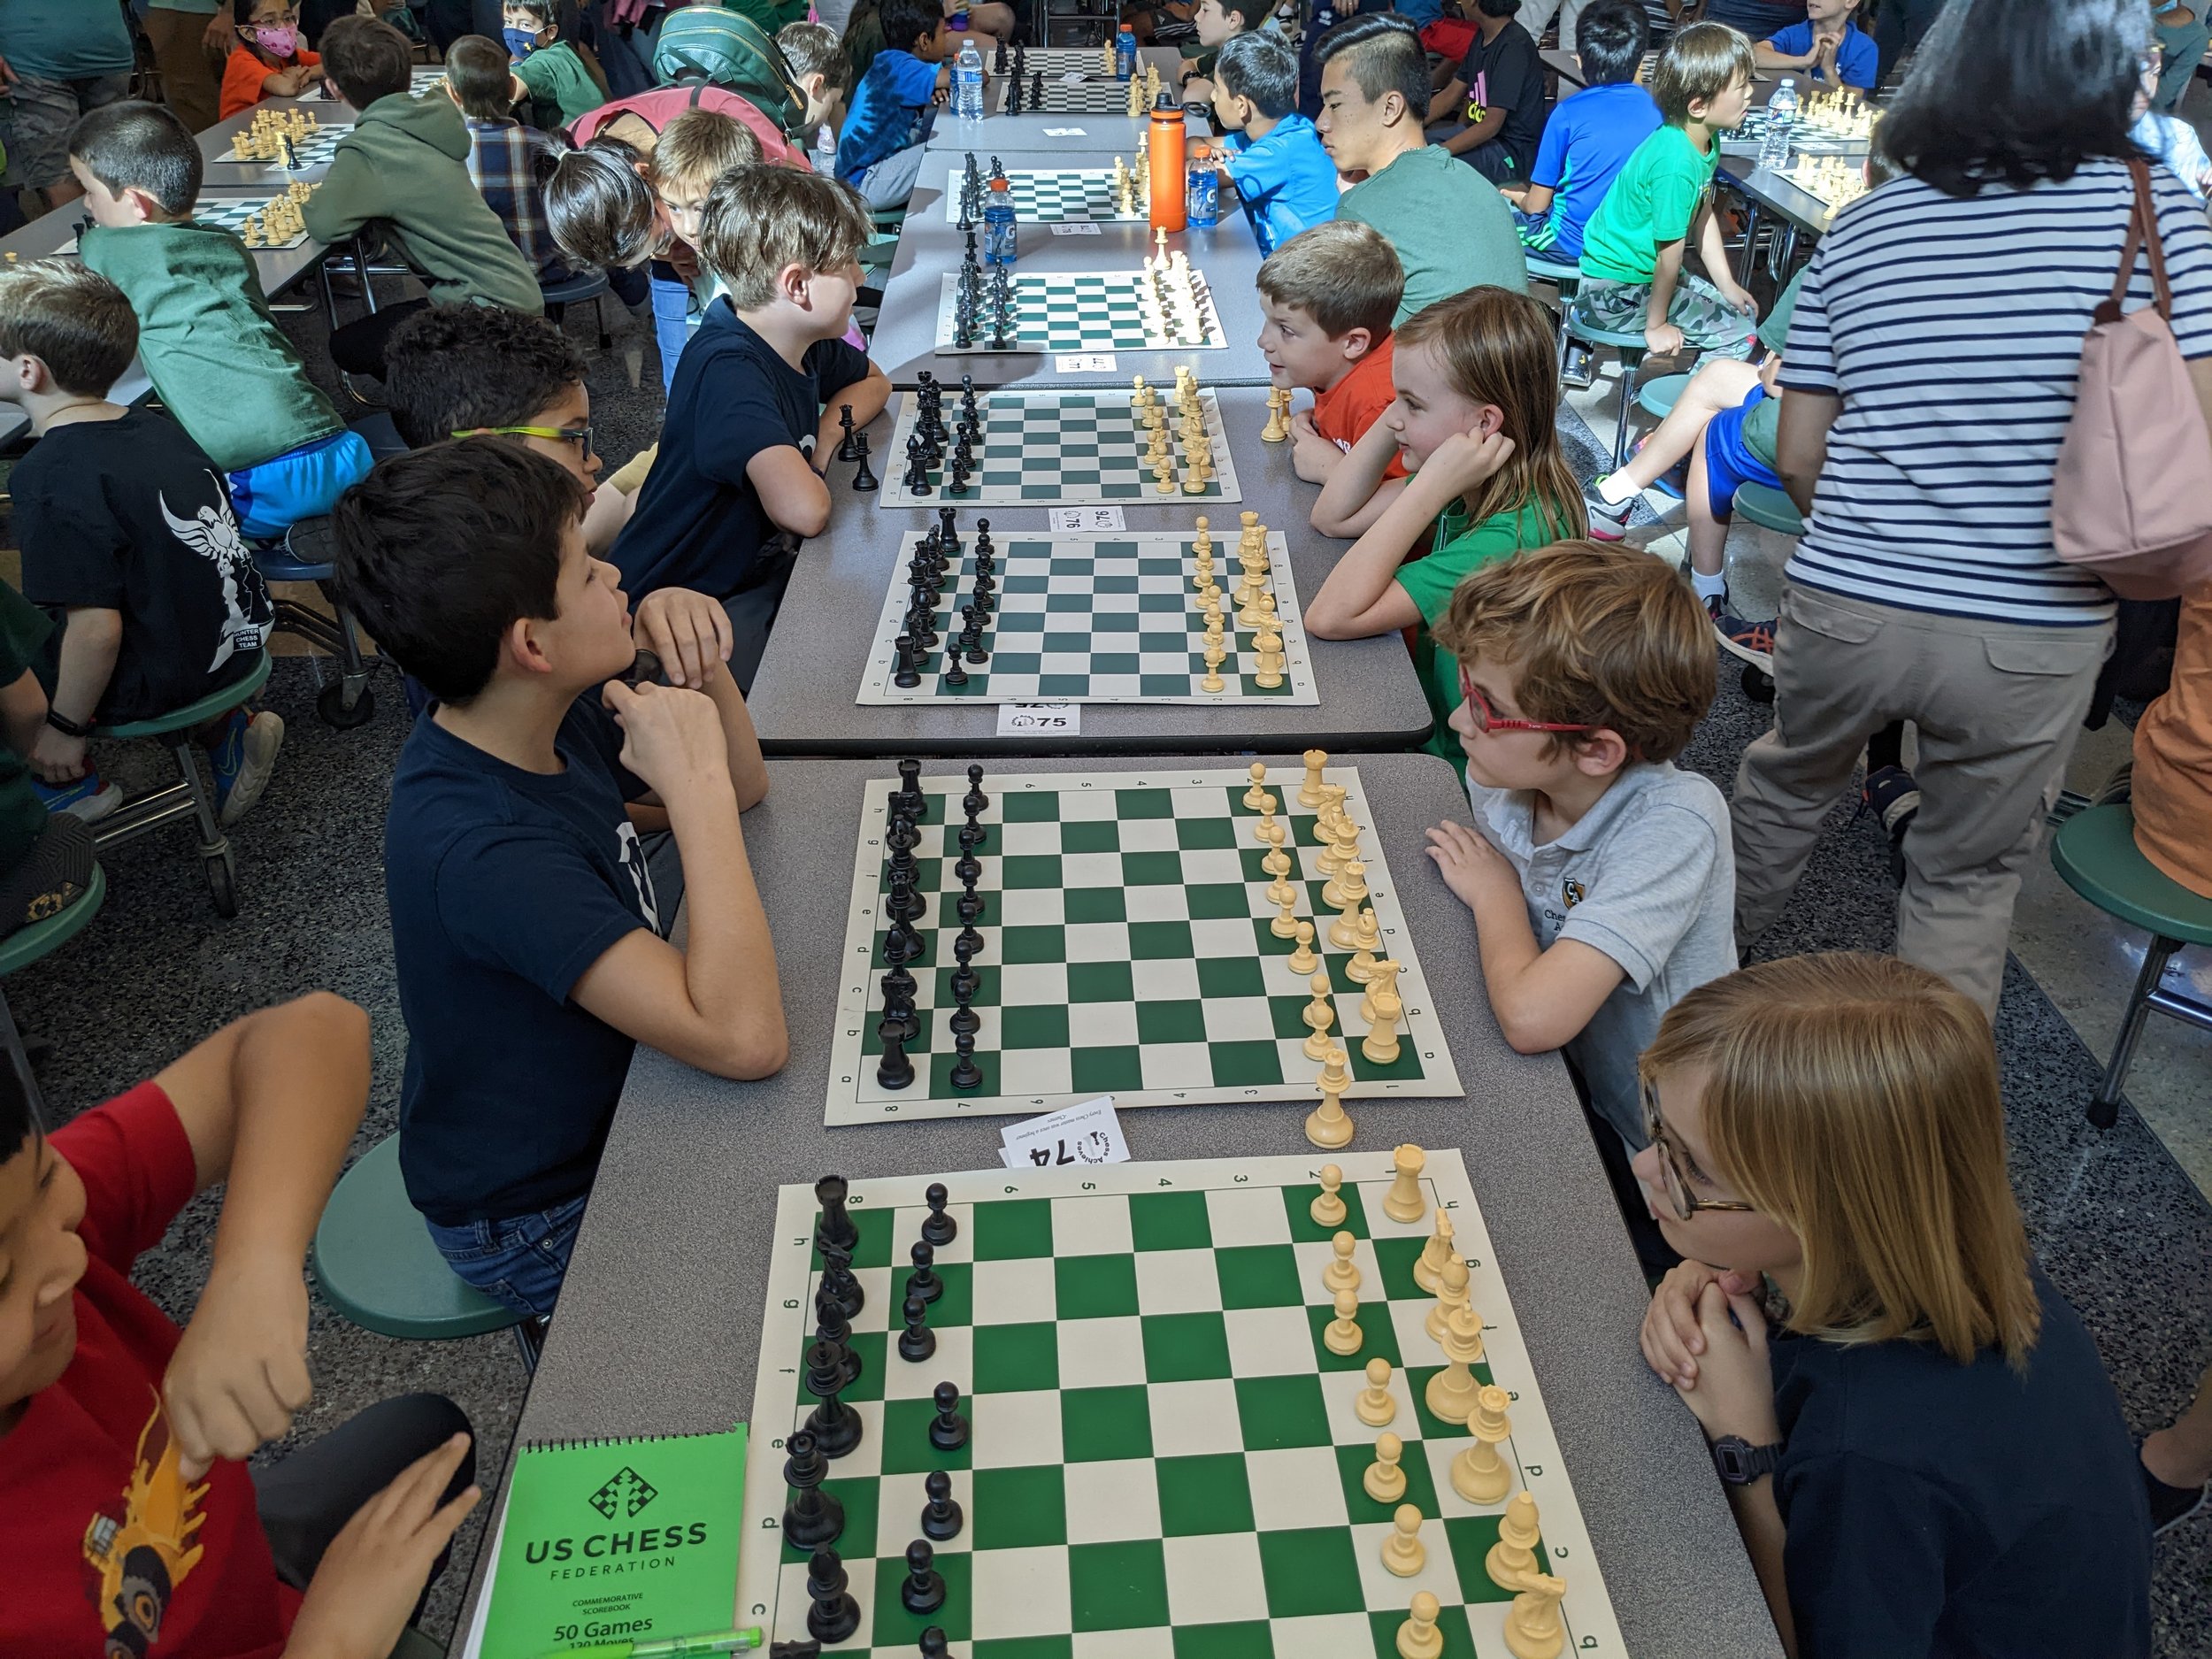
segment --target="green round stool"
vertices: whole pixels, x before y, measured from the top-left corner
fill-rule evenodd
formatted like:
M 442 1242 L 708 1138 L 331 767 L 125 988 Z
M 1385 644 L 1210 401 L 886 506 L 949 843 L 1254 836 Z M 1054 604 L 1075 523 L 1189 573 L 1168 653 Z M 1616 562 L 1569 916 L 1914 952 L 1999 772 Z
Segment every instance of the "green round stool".
M 1594 348 L 1612 348 L 1619 352 L 1623 366 L 1623 381 L 1613 454 L 1613 467 L 1617 469 L 1624 463 L 1631 413 L 1635 403 L 1635 376 L 1647 351 L 1643 331 L 1603 329 L 1589 320 L 1572 304 L 1567 309 L 1563 326 L 1568 339 Z
M 1793 501 L 1784 491 L 1754 482 L 1740 484 L 1734 495 L 1734 514 L 1759 526 L 1791 537 L 1801 536 L 1806 526 Z
M 102 909 L 105 893 L 105 872 L 96 861 L 85 892 L 74 902 L 50 917 L 27 925 L 0 941 L 0 978 L 11 974 L 38 961 L 81 932 Z
M 1559 322 L 1556 333 L 1556 355 L 1563 368 L 1568 347 L 1567 314 L 1578 290 L 1580 273 L 1577 262 L 1553 260 L 1534 250 L 1525 250 L 1525 271 L 1530 280 L 1550 283 L 1555 290 L 1559 300 Z
M 340 1312 L 361 1327 L 385 1336 L 418 1340 L 453 1340 L 521 1325 L 526 1317 L 457 1278 L 434 1244 L 403 1187 L 396 1134 L 377 1144 L 344 1173 L 329 1197 L 314 1238 L 310 1261 L 325 1294 Z
M 1692 378 L 1691 373 L 1685 373 L 1655 377 L 1647 382 L 1639 389 L 1636 399 L 1638 406 L 1655 418 L 1663 420 L 1671 412 Z
M 2153 1010 L 2203 1029 L 2212 1029 L 2212 1006 L 2162 987 L 2169 960 L 2185 945 L 2212 946 L 2212 901 L 2172 880 L 2147 858 L 2134 841 L 2131 806 L 2122 803 L 2090 806 L 2066 821 L 2052 840 L 2052 860 L 2058 873 L 2079 895 L 2108 914 L 2145 930 L 2151 935 L 2103 1079 L 2086 1111 L 2090 1122 L 2101 1128 L 2115 1123 L 2122 1086 L 2148 1013 Z

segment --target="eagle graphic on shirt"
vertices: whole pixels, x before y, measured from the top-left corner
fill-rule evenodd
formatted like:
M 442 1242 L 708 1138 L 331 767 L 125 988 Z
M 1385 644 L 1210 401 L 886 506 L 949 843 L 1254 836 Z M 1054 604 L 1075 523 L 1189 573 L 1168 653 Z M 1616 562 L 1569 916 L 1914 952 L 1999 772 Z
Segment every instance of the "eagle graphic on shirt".
M 116 1506 L 96 1511 L 86 1529 L 81 1549 L 88 1571 L 89 1591 L 107 1634 L 104 1659 L 146 1659 L 157 1641 L 173 1592 L 198 1564 L 204 1550 L 195 1539 L 205 1517 L 199 1508 L 209 1488 L 183 1479 L 180 1450 L 171 1435 L 159 1395 L 155 1393 L 152 1412 L 140 1437 L 129 1482 Z
M 164 496 L 157 497 L 165 519 L 176 540 L 214 565 L 219 580 L 226 616 L 208 672 L 218 670 L 235 654 L 261 649 L 266 628 L 246 610 L 248 600 L 265 616 L 268 608 L 263 582 L 219 480 L 208 474 L 214 487 L 212 505 L 197 506 L 189 518 L 177 516 Z

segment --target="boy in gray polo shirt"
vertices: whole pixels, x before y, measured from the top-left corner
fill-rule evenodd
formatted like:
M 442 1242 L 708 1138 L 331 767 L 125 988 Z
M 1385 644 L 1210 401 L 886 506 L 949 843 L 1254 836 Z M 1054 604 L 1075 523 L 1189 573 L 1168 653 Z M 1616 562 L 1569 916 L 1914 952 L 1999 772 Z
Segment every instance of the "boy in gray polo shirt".
M 1464 698 L 1449 720 L 1465 753 L 1474 829 L 1449 821 L 1429 831 L 1428 854 L 1475 917 L 1481 965 L 1494 1012 L 1509 1043 L 1524 1054 L 1563 1048 L 1593 1113 L 1615 1133 L 1595 1135 L 1617 1190 L 1633 1194 L 1625 1160 L 1647 1140 L 1636 1062 L 1669 1007 L 1693 987 L 1734 970 L 1732 857 L 1727 805 L 1713 783 L 1672 764 L 1709 705 L 1716 684 L 1711 634 L 1702 606 L 1677 572 L 1642 551 L 1576 540 L 1480 568 L 1460 583 L 1433 636 L 1461 661 Z

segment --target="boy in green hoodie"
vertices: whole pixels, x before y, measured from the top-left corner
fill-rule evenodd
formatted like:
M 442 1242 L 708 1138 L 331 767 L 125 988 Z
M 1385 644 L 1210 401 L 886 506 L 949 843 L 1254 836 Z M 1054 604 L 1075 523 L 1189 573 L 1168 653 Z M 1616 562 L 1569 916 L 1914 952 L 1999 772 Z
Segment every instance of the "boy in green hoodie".
M 304 228 L 318 242 L 336 245 L 370 225 L 425 279 L 431 299 L 394 305 L 334 331 L 329 343 L 333 361 L 346 373 L 380 374 L 385 342 L 397 324 L 427 303 L 493 304 L 530 315 L 542 314 L 543 303 L 535 277 L 467 173 L 472 139 L 451 99 L 411 96 L 411 47 L 402 33 L 378 19 L 350 16 L 334 19 L 322 37 L 323 68 L 332 93 L 358 111 L 354 130 L 338 142 L 323 183 L 303 204 Z
M 248 537 L 273 540 L 300 519 L 326 514 L 346 488 L 366 474 L 373 458 L 362 437 L 348 430 L 333 403 L 308 378 L 303 364 L 272 315 L 251 256 L 234 233 L 193 219 L 204 162 L 190 133 L 169 109 L 127 101 L 96 109 L 78 122 L 69 139 L 68 161 L 94 222 L 79 241 L 83 263 L 122 288 L 138 319 L 140 357 L 165 408 L 227 476 L 233 508 Z

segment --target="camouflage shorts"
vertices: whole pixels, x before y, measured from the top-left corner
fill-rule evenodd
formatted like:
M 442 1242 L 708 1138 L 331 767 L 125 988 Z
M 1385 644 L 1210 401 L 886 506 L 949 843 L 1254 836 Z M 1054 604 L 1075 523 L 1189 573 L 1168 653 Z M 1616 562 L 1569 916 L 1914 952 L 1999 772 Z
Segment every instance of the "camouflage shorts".
M 1709 280 L 1686 272 L 1679 276 L 1666 319 L 1682 332 L 1687 345 L 1737 358 L 1745 355 L 1756 326 L 1756 319 L 1733 310 Z M 1651 285 L 1586 278 L 1580 282 L 1573 311 L 1590 324 L 1609 332 L 1641 332 Z

